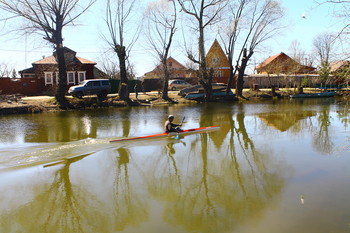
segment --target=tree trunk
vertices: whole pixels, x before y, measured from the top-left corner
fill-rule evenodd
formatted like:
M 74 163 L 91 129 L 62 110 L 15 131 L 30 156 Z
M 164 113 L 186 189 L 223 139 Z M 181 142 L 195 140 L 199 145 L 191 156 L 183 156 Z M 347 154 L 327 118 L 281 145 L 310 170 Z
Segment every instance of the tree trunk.
M 59 76 L 59 80 L 58 87 L 56 95 L 56 99 L 61 109 L 66 109 L 70 106 L 65 96 L 67 85 L 66 63 L 65 58 L 63 44 L 61 43 L 58 44 L 56 44 L 56 57 L 58 65 Z
M 208 102 L 212 100 L 212 87 L 211 83 L 212 83 L 213 74 L 210 73 L 208 76 L 208 74 L 206 62 L 206 57 L 204 45 L 204 29 L 202 21 L 200 21 L 199 24 L 199 44 L 198 42 L 199 52 L 200 63 L 199 66 L 199 75 L 200 82 L 202 85 L 204 89 L 205 93 L 205 101 L 209 101 Z
M 164 80 L 162 96 L 162 99 L 167 100 L 169 99 L 168 93 L 168 89 L 169 75 L 170 77 L 168 69 L 166 62 L 166 58 L 165 61 L 163 58 L 162 64 L 163 64 Z
M 253 54 L 253 53 L 252 49 L 247 56 L 247 49 L 244 49 L 242 58 L 240 68 L 239 66 L 238 72 L 238 76 L 236 82 L 236 95 L 240 97 L 243 97 L 244 75 L 247 65 L 250 58 Z
M 118 56 L 119 61 L 120 75 L 120 81 L 119 88 L 118 92 L 120 99 L 127 101 L 131 100 L 130 99 L 129 97 L 128 82 L 126 67 L 126 54 L 125 47 L 123 46 L 119 46 L 119 44 L 115 50 Z
M 227 85 L 225 92 L 225 97 L 227 98 L 229 97 L 229 93 L 231 90 L 231 89 L 233 82 L 236 71 L 232 65 L 232 61 L 230 61 L 230 74 Z

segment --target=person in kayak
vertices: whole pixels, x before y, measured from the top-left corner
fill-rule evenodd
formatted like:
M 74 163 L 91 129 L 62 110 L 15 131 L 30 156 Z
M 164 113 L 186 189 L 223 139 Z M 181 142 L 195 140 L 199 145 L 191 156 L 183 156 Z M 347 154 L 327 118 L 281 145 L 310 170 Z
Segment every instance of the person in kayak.
M 168 119 L 165 123 L 164 127 L 165 133 L 173 132 L 177 132 L 181 131 L 180 126 L 182 126 L 181 122 L 180 124 L 178 124 L 172 123 L 174 119 L 174 116 L 169 114 Z

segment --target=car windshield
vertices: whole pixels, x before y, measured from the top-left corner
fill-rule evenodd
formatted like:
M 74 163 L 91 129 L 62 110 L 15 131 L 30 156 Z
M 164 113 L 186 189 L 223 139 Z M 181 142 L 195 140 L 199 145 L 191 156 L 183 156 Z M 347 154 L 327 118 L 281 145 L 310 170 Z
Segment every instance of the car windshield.
M 78 85 L 85 85 L 88 81 L 89 80 L 85 80 L 83 81 Z

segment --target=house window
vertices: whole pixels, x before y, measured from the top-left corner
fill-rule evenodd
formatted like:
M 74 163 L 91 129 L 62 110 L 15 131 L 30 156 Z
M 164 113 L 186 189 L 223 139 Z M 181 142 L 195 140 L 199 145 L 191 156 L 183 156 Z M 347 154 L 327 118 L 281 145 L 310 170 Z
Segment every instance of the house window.
M 45 85 L 52 85 L 53 83 L 53 72 L 47 72 L 43 73 L 45 74 Z
M 82 71 L 78 72 L 78 81 L 79 83 L 83 82 L 86 78 L 86 72 L 85 71 Z
M 223 77 L 223 71 L 219 70 L 218 72 L 217 70 L 217 77 Z
M 213 57 L 212 62 L 215 66 L 216 65 L 220 64 L 220 58 L 216 58 L 218 57 L 214 58 Z
M 67 83 L 68 85 L 73 84 L 74 86 L 75 82 L 75 72 L 67 72 Z

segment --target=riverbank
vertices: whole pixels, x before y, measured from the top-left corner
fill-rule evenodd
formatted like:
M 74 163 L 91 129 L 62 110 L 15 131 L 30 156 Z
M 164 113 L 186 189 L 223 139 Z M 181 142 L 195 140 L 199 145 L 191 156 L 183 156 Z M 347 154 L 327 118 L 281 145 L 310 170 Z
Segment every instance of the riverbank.
M 0 96 L 0 115 L 34 113 L 38 113 L 46 111 L 61 111 L 56 101 L 54 96 L 37 96 L 29 97 L 17 95 L 8 95 L 6 96 Z M 144 106 L 168 104 L 181 103 L 196 103 L 196 101 L 188 100 L 178 95 L 178 91 L 169 91 L 169 96 L 172 101 L 167 101 L 163 100 L 158 92 L 139 93 L 137 99 L 134 92 L 129 95 L 132 102 L 131 105 L 136 106 Z M 112 94 L 102 101 L 94 96 L 90 97 L 85 97 L 82 99 L 72 98 L 71 96 L 67 96 L 68 101 L 70 102 L 74 109 L 91 109 L 105 107 L 117 107 L 128 106 L 125 102 L 119 99 L 117 94 Z M 290 95 L 295 93 L 294 89 L 278 89 L 274 95 L 270 89 L 253 90 L 245 89 L 243 94 L 245 98 L 240 100 L 249 101 L 258 101 L 263 99 L 280 98 L 289 98 Z M 350 99 L 350 93 L 348 89 L 344 91 L 338 91 L 336 96 L 341 96 L 347 99 Z M 304 93 L 311 93 L 317 91 L 314 89 L 304 89 Z

